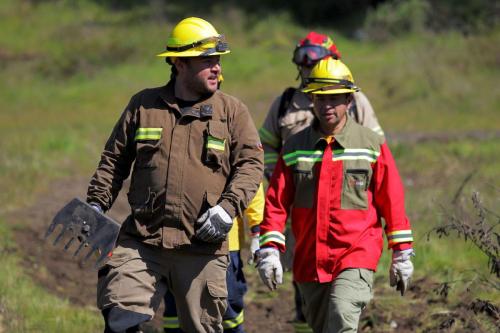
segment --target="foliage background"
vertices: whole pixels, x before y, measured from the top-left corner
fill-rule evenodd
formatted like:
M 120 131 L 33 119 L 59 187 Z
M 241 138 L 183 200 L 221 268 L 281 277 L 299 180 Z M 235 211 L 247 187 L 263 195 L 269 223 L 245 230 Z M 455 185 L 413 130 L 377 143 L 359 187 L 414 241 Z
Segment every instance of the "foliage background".
M 168 33 L 179 19 L 196 14 L 210 20 L 218 30 L 226 35 L 232 49 L 232 54 L 224 58 L 224 90 L 241 98 L 250 108 L 259 127 L 271 102 L 287 86 L 296 85 L 296 71 L 290 60 L 294 44 L 311 29 L 330 34 L 338 46 L 357 83 L 369 97 L 387 134 L 407 189 L 407 208 L 417 236 L 416 278 L 428 278 L 433 281 L 460 280 L 471 271 L 488 277 L 487 258 L 470 244 L 453 238 L 425 240 L 425 232 L 443 221 L 440 205 L 448 205 L 468 174 L 474 176 L 465 185 L 463 193 L 480 190 L 486 206 L 495 208 L 499 206 L 500 152 L 500 96 L 499 83 L 500 51 L 499 4 L 485 0 L 331 1 L 200 1 L 62 0 L 3 0 L 0 4 L 0 187 L 0 331 L 88 332 L 100 330 L 101 321 L 95 309 L 79 308 L 51 295 L 34 283 L 20 264 L 23 245 L 13 241 L 13 233 L 24 226 L 14 213 L 26 208 L 41 195 L 50 195 L 54 179 L 91 175 L 107 135 L 132 94 L 141 89 L 164 84 L 169 76 L 169 66 L 154 56 L 163 49 Z M 464 284 L 455 284 L 455 299 L 468 290 L 474 296 L 498 301 L 498 290 Z M 410 312 L 409 305 L 391 296 L 383 298 L 382 306 L 390 309 L 395 305 L 403 312 Z M 385 253 L 378 272 L 379 290 L 384 290 L 388 257 Z M 482 328 L 487 331 L 493 326 L 485 319 Z

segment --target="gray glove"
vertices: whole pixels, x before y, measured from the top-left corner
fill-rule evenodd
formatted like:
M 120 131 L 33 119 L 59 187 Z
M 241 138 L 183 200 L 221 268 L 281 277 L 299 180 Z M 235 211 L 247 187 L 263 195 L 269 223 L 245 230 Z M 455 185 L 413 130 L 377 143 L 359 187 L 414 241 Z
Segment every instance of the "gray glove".
M 401 292 L 401 296 L 403 296 L 409 285 L 413 272 L 413 265 L 410 259 L 414 254 L 413 249 L 408 249 L 406 250 L 400 250 L 402 251 L 394 250 L 392 257 L 392 261 L 389 272 L 390 286 L 392 287 L 396 286 L 396 290 L 398 290 Z
M 223 241 L 233 225 L 233 221 L 229 214 L 221 207 L 221 206 L 217 205 L 207 210 L 197 221 L 198 229 L 197 227 L 196 234 L 197 238 L 210 243 L 219 243 Z
M 280 260 L 280 255 L 278 249 L 268 247 L 260 249 L 257 253 L 257 267 L 260 276 L 265 285 L 271 290 L 275 290 L 278 284 L 283 284 L 283 271 L 282 266 Z
M 257 234 L 253 235 L 251 239 L 250 246 L 250 253 L 247 262 L 249 265 L 253 264 L 256 259 L 256 253 L 260 248 L 260 236 L 257 232 Z

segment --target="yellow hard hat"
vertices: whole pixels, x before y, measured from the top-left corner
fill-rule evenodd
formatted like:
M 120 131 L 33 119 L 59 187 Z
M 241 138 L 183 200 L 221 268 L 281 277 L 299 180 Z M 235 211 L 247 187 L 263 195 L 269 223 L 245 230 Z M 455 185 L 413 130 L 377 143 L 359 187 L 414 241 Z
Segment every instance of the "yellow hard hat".
M 351 93 L 359 90 L 358 86 L 355 86 L 353 77 L 349 69 L 342 61 L 330 57 L 321 60 L 312 68 L 308 78 L 305 79 L 305 88 L 301 90 L 306 93 L 319 94 L 334 94 Z
M 186 57 L 209 56 L 226 54 L 230 52 L 228 45 L 225 41 L 224 36 L 219 34 L 210 23 L 200 18 L 194 17 L 190 17 L 182 20 L 175 26 L 167 40 L 166 51 L 157 55 L 160 57 Z

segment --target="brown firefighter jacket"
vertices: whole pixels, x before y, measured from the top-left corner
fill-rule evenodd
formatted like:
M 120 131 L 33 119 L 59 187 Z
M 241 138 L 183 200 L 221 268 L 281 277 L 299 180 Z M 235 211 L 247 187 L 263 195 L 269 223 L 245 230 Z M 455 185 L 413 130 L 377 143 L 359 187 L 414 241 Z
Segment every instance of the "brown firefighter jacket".
M 107 141 L 100 162 L 88 188 L 87 199 L 88 203 L 98 203 L 105 211 L 111 207 L 129 173 L 134 161 L 128 200 L 131 207 L 131 214 L 124 222 L 121 232 L 140 239 L 143 243 L 193 252 L 227 254 L 227 240 L 220 244 L 206 243 L 195 238 L 195 222 L 209 207 L 219 204 L 234 218 L 242 213 L 256 193 L 263 174 L 263 153 L 257 131 L 246 106 L 235 98 L 219 91 L 189 108 L 179 109 L 174 93 L 174 84 L 172 80 L 166 86 L 144 90 L 133 96 Z

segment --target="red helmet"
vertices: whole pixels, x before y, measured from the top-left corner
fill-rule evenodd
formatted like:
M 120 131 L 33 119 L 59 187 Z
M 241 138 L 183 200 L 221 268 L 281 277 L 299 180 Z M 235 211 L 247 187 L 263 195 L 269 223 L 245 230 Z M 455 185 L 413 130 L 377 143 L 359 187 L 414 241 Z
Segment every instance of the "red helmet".
M 330 56 L 335 59 L 340 59 L 340 53 L 331 38 L 326 35 L 317 33 L 312 30 L 305 38 L 300 40 L 295 49 L 292 60 L 296 65 L 301 66 L 311 67 L 318 61 Z

